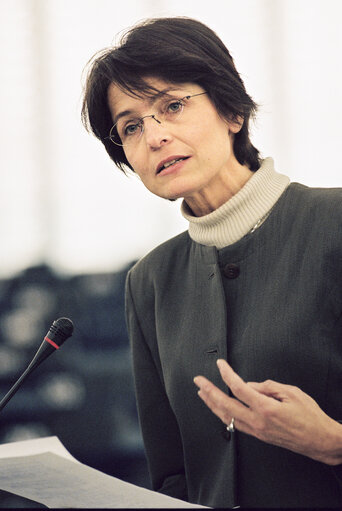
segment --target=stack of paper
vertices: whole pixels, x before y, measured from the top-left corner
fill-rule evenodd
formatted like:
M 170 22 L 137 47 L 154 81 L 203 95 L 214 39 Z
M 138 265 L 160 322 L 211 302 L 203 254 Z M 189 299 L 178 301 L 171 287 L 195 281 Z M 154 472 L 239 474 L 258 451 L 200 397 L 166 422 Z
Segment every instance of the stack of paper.
M 57 437 L 43 438 L 7 444 L 0 446 L 0 489 L 10 492 L 54 508 L 170 508 L 203 507 L 172 498 L 122 481 L 78 462 L 64 447 Z

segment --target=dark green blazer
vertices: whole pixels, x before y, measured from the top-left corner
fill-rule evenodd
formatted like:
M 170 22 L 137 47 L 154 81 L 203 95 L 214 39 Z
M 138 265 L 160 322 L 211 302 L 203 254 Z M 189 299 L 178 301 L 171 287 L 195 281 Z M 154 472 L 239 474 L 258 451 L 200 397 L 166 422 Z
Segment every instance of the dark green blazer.
M 269 445 L 242 433 L 227 434 L 225 425 L 199 400 L 193 379 L 197 375 L 204 375 L 225 391 L 216 366 L 216 358 L 225 358 L 246 381 L 262 381 L 269 379 L 298 386 L 314 398 L 326 413 L 338 421 L 342 417 L 342 189 L 315 189 L 292 183 L 281 196 L 268 218 L 255 232 L 222 250 L 197 244 L 184 232 L 156 248 L 133 267 L 127 276 L 126 295 L 127 324 L 132 347 L 136 391 L 139 414 L 153 488 L 175 497 L 214 507 L 342 507 L 342 491 L 338 476 L 338 470 L 287 450 Z M 236 278 L 227 280 L 222 270 L 227 263 L 238 265 L 240 272 Z

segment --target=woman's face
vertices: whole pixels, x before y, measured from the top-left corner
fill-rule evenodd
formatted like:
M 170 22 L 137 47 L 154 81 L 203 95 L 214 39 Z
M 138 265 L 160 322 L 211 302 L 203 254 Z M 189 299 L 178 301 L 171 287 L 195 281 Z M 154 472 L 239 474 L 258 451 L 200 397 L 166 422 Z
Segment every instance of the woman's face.
M 238 132 L 240 128 L 239 124 L 229 122 L 221 118 L 207 94 L 190 98 L 185 104 L 183 113 L 176 122 L 157 122 L 151 117 L 144 119 L 144 131 L 138 142 L 124 147 L 125 156 L 148 190 L 158 196 L 169 199 L 194 197 L 216 182 L 218 183 L 237 163 L 232 149 L 234 133 Z M 132 97 L 118 88 L 115 84 L 110 84 L 108 91 L 108 102 L 114 124 L 119 114 L 128 113 L 122 116 L 120 122 L 153 114 L 158 118 L 158 110 L 160 102 L 160 96 L 149 98 Z M 177 100 L 186 96 L 206 92 L 198 85 L 193 83 L 173 84 L 151 77 L 147 82 L 159 90 L 168 90 L 168 98 Z M 162 162 L 180 158 L 186 158 L 160 170 Z

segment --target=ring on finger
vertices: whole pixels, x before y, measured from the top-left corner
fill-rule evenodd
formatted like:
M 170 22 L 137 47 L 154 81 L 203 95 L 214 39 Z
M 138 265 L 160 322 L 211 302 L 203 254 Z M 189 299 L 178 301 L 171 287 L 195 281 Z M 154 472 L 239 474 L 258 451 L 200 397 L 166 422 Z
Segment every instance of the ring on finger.
M 230 424 L 227 427 L 227 431 L 229 431 L 231 433 L 235 431 L 234 423 L 235 421 L 234 416 L 231 420 Z

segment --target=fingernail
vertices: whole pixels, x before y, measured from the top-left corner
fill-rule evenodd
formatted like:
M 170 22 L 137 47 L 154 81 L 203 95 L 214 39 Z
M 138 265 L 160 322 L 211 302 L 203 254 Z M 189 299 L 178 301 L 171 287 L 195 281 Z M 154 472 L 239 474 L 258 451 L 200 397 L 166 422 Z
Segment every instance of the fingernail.
M 199 377 L 195 377 L 193 380 L 196 385 L 197 385 L 200 390 L 200 391 L 205 392 L 207 391 L 208 383 L 204 380 L 201 381 L 201 378 Z
M 217 363 L 218 368 L 221 369 L 223 367 L 224 361 L 223 359 L 218 359 L 216 363 Z

